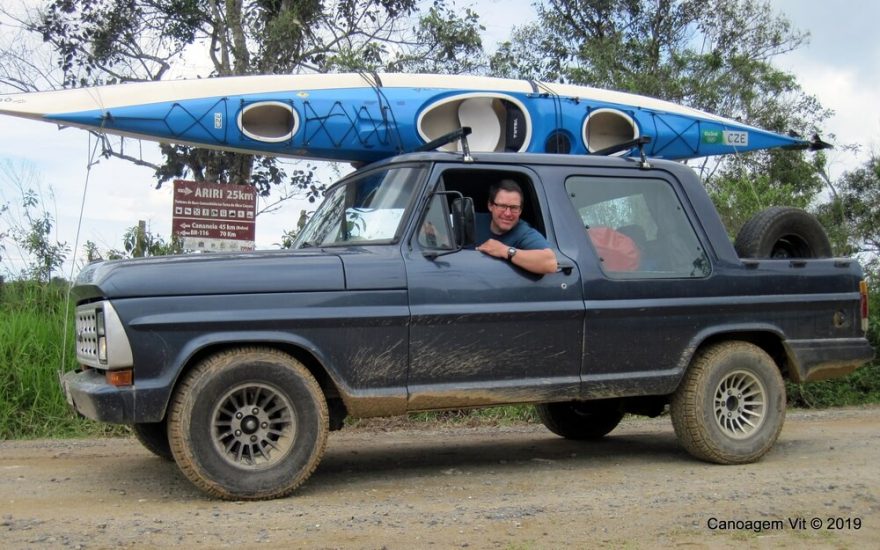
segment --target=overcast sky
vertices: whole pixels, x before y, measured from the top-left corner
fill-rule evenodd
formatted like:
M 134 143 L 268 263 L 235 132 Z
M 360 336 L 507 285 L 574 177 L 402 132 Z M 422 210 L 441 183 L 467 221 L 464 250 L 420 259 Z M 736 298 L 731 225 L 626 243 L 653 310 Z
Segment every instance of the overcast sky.
M 56 195 L 58 238 L 73 247 L 86 178 L 88 185 L 79 248 L 88 240 L 96 242 L 101 249 L 120 248 L 124 231 L 142 219 L 147 221 L 151 230 L 168 239 L 171 229 L 171 184 L 156 192 L 151 171 L 119 160 L 103 159 L 88 172 L 89 142 L 88 133 L 75 129 L 59 130 L 53 125 L 0 116 L 0 205 L 15 198 L 9 179 L 1 173 L 11 166 L 32 171 L 35 183 L 41 183 L 44 189 L 53 188 Z M 824 130 L 825 135 L 835 134 L 840 142 L 860 144 L 862 152 L 857 156 L 834 150 L 830 154 L 832 178 L 865 161 L 880 145 L 880 42 L 875 37 L 880 5 L 876 0 L 849 0 L 842 2 L 811 0 L 772 0 L 773 8 L 789 17 L 796 28 L 811 33 L 810 43 L 796 52 L 776 59 L 777 65 L 794 73 L 805 90 L 816 96 L 825 107 L 836 111 Z M 486 47 L 492 48 L 495 42 L 506 37 L 511 26 L 521 24 L 535 17 L 528 0 L 459 0 L 459 5 L 473 5 L 487 28 Z M 257 248 L 274 248 L 284 230 L 294 226 L 301 209 L 314 207 L 301 204 L 290 204 L 280 212 L 259 217 L 257 228 Z M 143 143 L 145 158 L 159 161 L 155 145 Z M 15 260 L 15 253 L 8 250 L 3 265 Z M 137 142 L 127 141 L 129 155 L 136 151 Z M 66 277 L 72 268 L 69 263 L 65 270 Z

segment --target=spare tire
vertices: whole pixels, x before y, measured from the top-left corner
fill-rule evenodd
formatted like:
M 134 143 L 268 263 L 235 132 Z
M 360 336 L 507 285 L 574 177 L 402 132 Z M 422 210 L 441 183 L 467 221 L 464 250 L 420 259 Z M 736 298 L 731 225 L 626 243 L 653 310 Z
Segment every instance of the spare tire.
M 740 258 L 789 259 L 828 258 L 832 256 L 831 244 L 823 227 L 815 217 L 801 209 L 788 207 L 771 207 L 760 212 L 746 222 L 738 234 L 734 243 L 735 249 Z

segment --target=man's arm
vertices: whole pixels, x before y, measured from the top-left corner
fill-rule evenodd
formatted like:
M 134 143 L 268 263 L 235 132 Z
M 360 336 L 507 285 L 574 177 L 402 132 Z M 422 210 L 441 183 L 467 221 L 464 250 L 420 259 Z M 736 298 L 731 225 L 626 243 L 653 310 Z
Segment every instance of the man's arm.
M 557 270 L 557 260 L 554 251 L 548 248 L 535 250 L 517 249 L 516 253 L 511 260 L 511 263 L 525 270 L 538 274 L 544 274 L 555 273 Z M 494 239 L 490 239 L 477 247 L 476 249 L 488 255 L 502 259 L 507 259 L 509 247 L 500 241 Z

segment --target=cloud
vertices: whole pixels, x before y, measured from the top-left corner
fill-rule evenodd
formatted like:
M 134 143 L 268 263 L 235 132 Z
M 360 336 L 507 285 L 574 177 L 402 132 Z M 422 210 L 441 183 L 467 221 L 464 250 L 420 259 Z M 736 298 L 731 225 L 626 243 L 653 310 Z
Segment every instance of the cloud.
M 815 96 L 824 107 L 833 110 L 833 115 L 824 123 L 823 135 L 835 134 L 838 145 L 858 144 L 862 150 L 857 154 L 836 150 L 829 152 L 828 157 L 832 162 L 831 176 L 836 177 L 846 170 L 851 170 L 862 164 L 880 144 L 880 90 L 880 55 L 872 59 L 858 60 L 845 57 L 834 61 L 823 56 L 812 56 L 810 48 L 780 57 L 776 62 L 780 67 L 794 74 L 805 92 Z

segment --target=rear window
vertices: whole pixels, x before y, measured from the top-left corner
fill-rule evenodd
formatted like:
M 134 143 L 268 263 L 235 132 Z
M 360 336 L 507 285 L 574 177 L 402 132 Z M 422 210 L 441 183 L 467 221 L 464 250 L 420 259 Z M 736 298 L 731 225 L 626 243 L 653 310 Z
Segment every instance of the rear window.
M 596 177 L 592 176 L 572 176 L 565 182 L 568 194 L 584 225 L 584 235 L 599 257 L 603 271 L 610 278 L 696 278 L 709 276 L 710 263 L 678 198 L 668 182 L 658 179 Z

